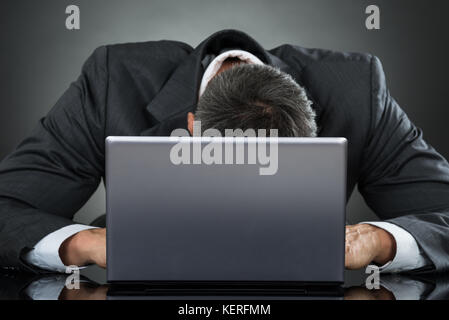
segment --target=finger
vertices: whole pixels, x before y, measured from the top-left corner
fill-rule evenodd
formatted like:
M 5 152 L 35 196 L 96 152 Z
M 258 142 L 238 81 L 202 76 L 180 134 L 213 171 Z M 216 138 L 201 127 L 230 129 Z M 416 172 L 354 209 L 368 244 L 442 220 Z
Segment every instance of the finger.
M 353 242 L 360 238 L 360 235 L 357 233 L 349 233 L 351 234 L 346 234 L 346 242 Z
M 353 256 L 351 247 L 349 246 L 347 246 L 345 252 L 345 268 L 350 269 L 353 267 L 354 260 L 354 256 Z

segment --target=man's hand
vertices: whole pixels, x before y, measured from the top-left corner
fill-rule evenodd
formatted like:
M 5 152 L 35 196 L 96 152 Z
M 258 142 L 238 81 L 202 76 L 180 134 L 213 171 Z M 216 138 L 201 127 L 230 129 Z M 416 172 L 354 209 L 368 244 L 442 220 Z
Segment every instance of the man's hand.
M 348 269 L 359 269 L 365 267 L 373 262 L 382 265 L 393 259 L 396 252 L 396 244 L 392 235 L 383 229 L 367 224 L 362 224 L 346 227 L 346 236 L 345 267 Z M 73 265 L 82 266 L 93 263 L 105 268 L 106 266 L 106 229 L 89 229 L 78 233 L 64 241 L 59 250 L 59 252 L 62 262 L 66 265 Z
M 71 265 L 82 266 L 90 264 L 96 264 L 102 268 L 106 268 L 106 228 L 101 229 L 91 229 L 82 231 L 65 240 L 61 245 L 59 250 L 59 254 L 63 263 L 67 266 Z
M 346 233 L 345 264 L 346 269 L 359 269 L 365 267 L 373 262 L 379 265 L 382 265 L 392 260 L 396 253 L 396 243 L 393 236 L 388 232 L 380 228 L 366 224 L 358 224 L 360 225 L 346 226 Z

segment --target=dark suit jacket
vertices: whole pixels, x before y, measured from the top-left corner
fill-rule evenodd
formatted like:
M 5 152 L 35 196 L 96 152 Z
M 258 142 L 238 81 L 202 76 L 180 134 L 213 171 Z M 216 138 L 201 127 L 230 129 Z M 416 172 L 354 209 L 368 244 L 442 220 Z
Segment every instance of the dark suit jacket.
M 217 54 L 225 48 L 238 48 L 252 52 L 267 64 L 273 65 L 290 74 L 300 84 L 305 87 L 317 113 L 320 137 L 345 137 L 349 140 L 348 161 L 348 199 L 357 184 L 368 205 L 382 218 L 407 230 L 414 236 L 422 251 L 437 270 L 449 270 L 449 166 L 446 160 L 424 141 L 421 130 L 414 126 L 387 90 L 381 63 L 376 57 L 367 54 L 343 53 L 324 50 L 308 49 L 286 44 L 266 52 L 255 40 L 242 32 L 229 30 L 216 33 L 204 41 L 195 50 L 183 42 L 165 41 L 114 45 L 98 48 L 84 65 L 81 76 L 68 89 L 45 118 L 40 121 L 31 136 L 24 140 L 13 153 L 0 163 L 0 265 L 33 270 L 21 260 L 21 255 L 49 233 L 72 223 L 71 219 L 96 189 L 105 173 L 105 140 L 106 136 L 169 135 L 173 129 L 186 126 L 186 113 L 195 109 L 200 81 L 204 71 L 202 62 L 207 55 Z

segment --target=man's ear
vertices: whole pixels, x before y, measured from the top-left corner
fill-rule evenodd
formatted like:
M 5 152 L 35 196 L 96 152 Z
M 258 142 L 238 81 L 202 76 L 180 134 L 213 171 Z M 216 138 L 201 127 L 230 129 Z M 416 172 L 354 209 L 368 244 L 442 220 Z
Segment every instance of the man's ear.
M 189 131 L 191 135 L 192 137 L 193 135 L 193 124 L 195 120 L 195 117 L 193 113 L 189 112 L 187 116 L 187 126 Z

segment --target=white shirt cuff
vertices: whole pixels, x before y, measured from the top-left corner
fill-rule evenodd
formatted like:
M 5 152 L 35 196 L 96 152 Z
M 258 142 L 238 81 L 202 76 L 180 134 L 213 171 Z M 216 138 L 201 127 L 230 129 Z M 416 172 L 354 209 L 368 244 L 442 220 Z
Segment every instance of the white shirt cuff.
M 62 228 L 47 235 L 36 244 L 33 249 L 24 255 L 24 260 L 33 265 L 45 270 L 66 273 L 66 267 L 61 260 L 59 253 L 59 248 L 64 241 L 73 235 L 81 231 L 96 228 L 90 226 L 78 224 L 74 224 Z
M 394 238 L 396 242 L 396 254 L 393 260 L 380 267 L 379 270 L 385 273 L 396 273 L 405 271 L 409 271 L 423 267 L 427 264 L 426 258 L 421 253 L 417 243 L 413 236 L 406 230 L 394 224 L 387 222 L 362 222 L 362 224 L 369 224 L 383 229 L 391 234 Z

